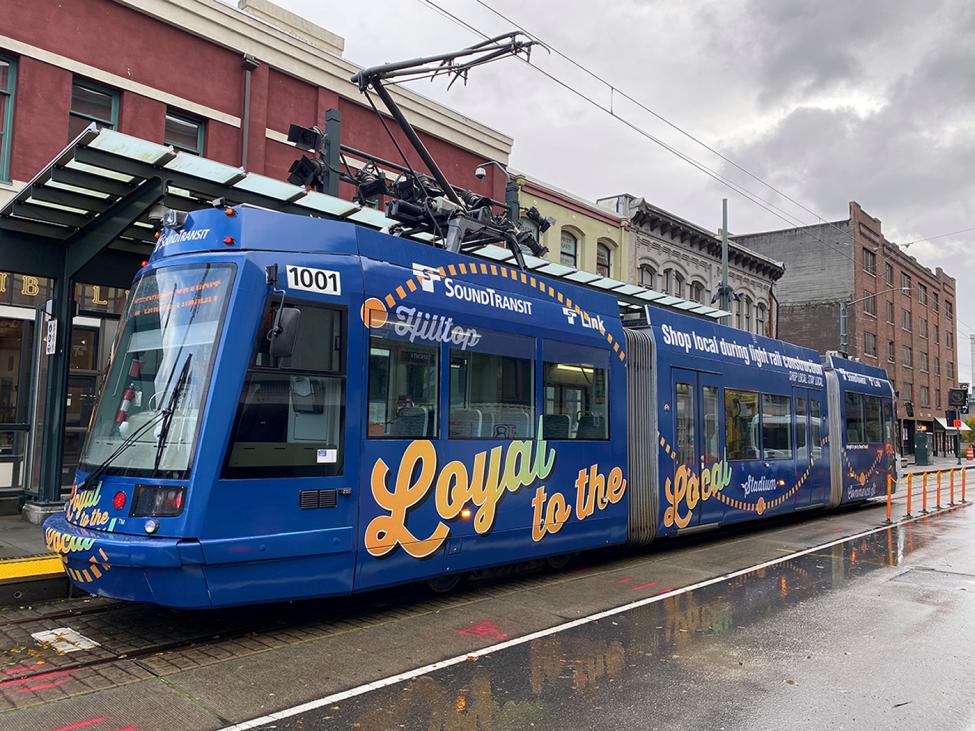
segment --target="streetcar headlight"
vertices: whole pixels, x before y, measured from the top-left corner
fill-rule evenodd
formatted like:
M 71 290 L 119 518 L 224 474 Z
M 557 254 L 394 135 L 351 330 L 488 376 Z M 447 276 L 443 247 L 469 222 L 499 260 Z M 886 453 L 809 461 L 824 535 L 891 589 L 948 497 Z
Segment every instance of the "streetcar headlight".
M 185 488 L 180 486 L 148 485 L 141 484 L 136 486 L 133 497 L 131 516 L 136 517 L 148 516 L 157 517 L 172 517 L 180 514 L 183 508 L 185 495 Z

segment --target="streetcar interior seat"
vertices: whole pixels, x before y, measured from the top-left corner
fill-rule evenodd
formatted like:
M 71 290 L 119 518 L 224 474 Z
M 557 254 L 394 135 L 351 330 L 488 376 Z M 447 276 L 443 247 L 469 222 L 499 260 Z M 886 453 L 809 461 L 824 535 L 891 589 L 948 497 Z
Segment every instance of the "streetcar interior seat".
M 570 416 L 563 414 L 549 414 L 543 416 L 543 437 L 546 439 L 568 439 L 570 436 L 571 422 Z
M 591 414 L 580 415 L 576 434 L 576 439 L 603 439 L 606 435 L 605 425 L 602 417 Z
M 479 436 L 482 437 L 489 437 L 493 436 L 493 429 L 495 421 L 495 415 L 489 410 L 485 408 L 478 409 L 482 413 L 482 418 Z
M 502 407 L 497 410 L 497 416 L 494 431 L 496 436 L 502 438 L 524 438 L 529 436 L 530 430 L 530 417 L 526 410 L 519 408 Z
M 428 411 L 425 407 L 417 406 L 406 406 L 401 409 L 391 424 L 391 436 L 412 437 L 425 436 L 429 433 L 427 428 L 428 420 Z
M 482 413 L 479 409 L 467 408 L 452 408 L 450 412 L 449 431 L 450 438 L 474 438 L 482 436 Z

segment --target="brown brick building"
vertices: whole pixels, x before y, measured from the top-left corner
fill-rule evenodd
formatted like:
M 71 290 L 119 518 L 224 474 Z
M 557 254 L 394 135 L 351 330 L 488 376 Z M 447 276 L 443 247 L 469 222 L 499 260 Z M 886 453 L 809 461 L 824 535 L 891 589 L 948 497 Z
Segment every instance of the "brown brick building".
M 778 286 L 780 338 L 824 352 L 840 348 L 840 302 L 848 302 L 848 353 L 864 362 L 886 368 L 898 393 L 897 416 L 901 431 L 901 450 L 913 453 L 914 435 L 919 428 L 935 434 L 933 445 L 939 454 L 946 446 L 945 432 L 936 419 L 944 419 L 948 389 L 959 383 L 955 307 L 955 280 L 939 267 L 933 272 L 883 236 L 881 221 L 865 213 L 858 203 L 851 201 L 849 219 L 807 227 L 737 236 L 734 240 L 785 263 L 786 271 Z

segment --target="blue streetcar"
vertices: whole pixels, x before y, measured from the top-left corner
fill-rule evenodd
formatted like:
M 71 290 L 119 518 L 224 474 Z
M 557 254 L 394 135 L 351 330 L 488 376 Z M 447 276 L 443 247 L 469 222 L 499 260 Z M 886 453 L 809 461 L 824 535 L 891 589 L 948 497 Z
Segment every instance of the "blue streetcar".
M 164 230 L 152 257 L 136 278 L 67 510 L 44 523 L 46 546 L 62 555 L 70 580 L 89 593 L 178 607 L 199 608 L 338 595 L 423 579 L 445 583 L 471 570 L 625 543 L 645 545 L 658 538 L 814 508 L 830 508 L 883 494 L 894 467 L 893 392 L 883 370 L 651 306 L 638 322 L 623 323 L 617 297 L 485 258 L 452 252 L 348 223 L 240 207 L 193 212 L 181 226 Z

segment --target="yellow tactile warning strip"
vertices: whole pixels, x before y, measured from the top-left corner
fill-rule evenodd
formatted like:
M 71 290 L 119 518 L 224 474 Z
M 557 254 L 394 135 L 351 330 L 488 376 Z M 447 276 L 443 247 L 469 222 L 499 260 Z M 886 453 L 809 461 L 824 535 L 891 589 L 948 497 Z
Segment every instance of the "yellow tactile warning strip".
M 812 457 L 807 468 L 792 487 L 788 491 L 768 503 L 762 496 L 755 502 L 748 502 L 728 497 L 719 491 L 711 494 L 719 501 L 737 510 L 751 511 L 760 515 L 769 509 L 777 507 L 792 497 L 802 486 L 808 478 L 817 459 Z M 668 456 L 676 462 L 677 458 L 677 452 L 671 448 L 664 437 L 657 432 L 660 445 Z M 820 446 L 825 446 L 829 441 L 828 435 L 820 439 Z
M 30 557 L 0 560 L 0 582 L 8 580 L 50 576 L 64 573 L 64 565 L 60 556 L 56 555 L 43 555 Z
M 550 298 L 578 313 L 584 319 L 598 324 L 599 320 L 582 309 L 569 298 L 543 281 L 522 271 L 499 264 L 475 263 L 459 263 L 431 269 L 443 276 L 472 275 L 500 276 L 530 286 Z M 397 301 L 406 299 L 411 293 L 416 291 L 423 277 L 423 273 L 417 273 L 415 278 L 407 280 L 405 284 L 409 292 L 402 286 L 397 286 L 394 291 L 387 294 L 383 299 L 388 307 L 394 307 Z M 625 361 L 625 351 L 609 332 L 600 326 L 598 330 L 606 339 L 621 361 Z

